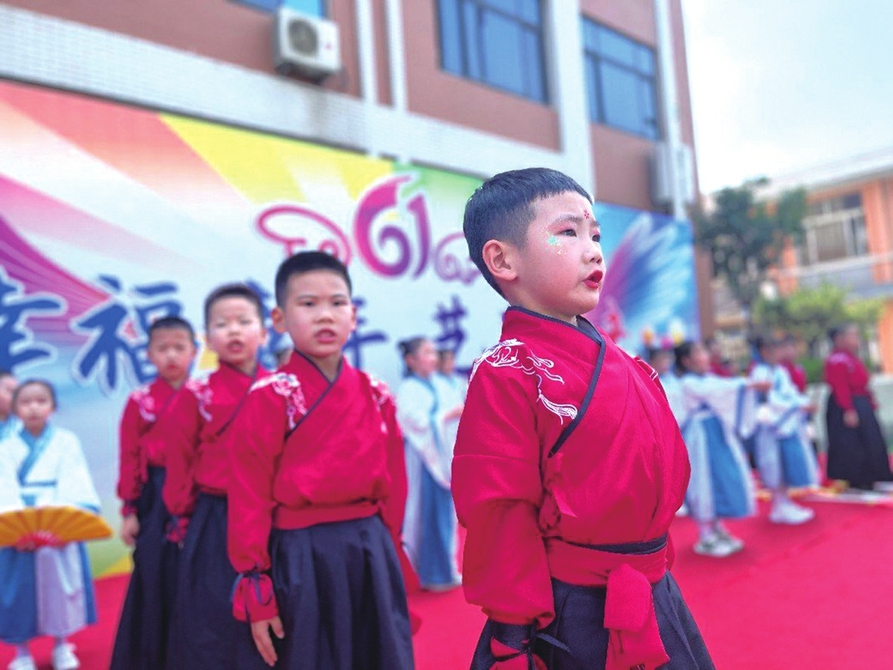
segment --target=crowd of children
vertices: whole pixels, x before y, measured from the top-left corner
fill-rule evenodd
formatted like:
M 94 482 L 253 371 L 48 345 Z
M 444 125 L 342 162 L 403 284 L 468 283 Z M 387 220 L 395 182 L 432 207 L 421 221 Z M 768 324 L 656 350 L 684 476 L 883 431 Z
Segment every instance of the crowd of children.
M 471 257 L 488 283 L 509 302 L 500 339 L 475 362 L 468 384 L 454 373 L 452 355 L 422 336 L 400 343 L 406 372 L 395 399 L 380 381 L 350 365 L 341 351 L 357 323 L 350 276 L 342 262 L 323 252 L 300 252 L 282 262 L 276 273 L 273 327 L 295 346 L 274 373 L 259 366 L 257 353 L 266 338 L 262 301 L 249 286 L 229 283 L 211 291 L 204 303 L 205 339 L 220 364 L 204 381 L 189 378 L 197 347 L 192 325 L 177 316 L 158 319 L 149 329 L 148 356 L 159 372 L 155 381 L 130 394 L 120 424 L 121 537 L 133 550 L 134 565 L 112 655 L 113 670 L 300 668 L 327 670 L 413 668 L 412 618 L 406 594 L 418 585 L 438 592 L 462 584 L 467 601 L 480 606 L 488 618 L 471 662 L 472 670 L 713 668 L 709 651 L 670 571 L 675 557 L 668 529 L 681 508 L 698 524 L 697 553 L 721 558 L 744 548 L 723 522 L 755 513 L 755 478 L 772 493 L 770 522 L 804 524 L 814 513 L 790 500 L 789 488 L 816 485 L 819 471 L 805 428 L 812 407 L 797 369 L 783 366 L 783 343 L 764 338 L 747 376 L 737 376 L 700 342 L 652 352 L 650 365 L 627 354 L 582 316 L 597 306 L 606 271 L 590 194 L 562 172 L 536 168 L 498 174 L 475 191 L 466 207 L 463 227 Z M 43 533 L 0 551 L 0 574 L 13 576 L 0 586 L 0 639 L 17 647 L 10 670 L 34 670 L 27 642 L 40 634 L 55 637 L 55 670 L 80 667 L 68 636 L 96 618 L 85 547 Z M 0 511 L 62 503 L 98 512 L 98 499 L 76 436 L 47 422 L 57 403 L 52 385 L 0 372 Z M 851 327 L 834 333 L 835 351 L 828 362 L 829 475 L 845 475 L 855 487 L 893 479 L 881 455 L 882 440 Z M 457 564 L 457 521 L 466 529 L 462 575 Z

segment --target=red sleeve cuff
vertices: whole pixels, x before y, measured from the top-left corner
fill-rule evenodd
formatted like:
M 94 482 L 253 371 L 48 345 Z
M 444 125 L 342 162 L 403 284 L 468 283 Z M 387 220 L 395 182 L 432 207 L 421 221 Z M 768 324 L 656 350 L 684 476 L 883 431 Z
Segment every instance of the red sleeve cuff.
M 232 596 L 234 618 L 240 621 L 249 622 L 268 620 L 278 616 L 278 608 L 273 590 L 272 580 L 268 575 L 256 572 L 239 574 Z
M 176 543 L 182 543 L 185 539 L 190 520 L 190 516 L 172 516 L 167 525 L 165 537 L 168 541 Z
M 121 511 L 121 516 L 125 517 L 133 515 L 137 515 L 137 506 L 135 500 L 126 500 L 122 502 Z

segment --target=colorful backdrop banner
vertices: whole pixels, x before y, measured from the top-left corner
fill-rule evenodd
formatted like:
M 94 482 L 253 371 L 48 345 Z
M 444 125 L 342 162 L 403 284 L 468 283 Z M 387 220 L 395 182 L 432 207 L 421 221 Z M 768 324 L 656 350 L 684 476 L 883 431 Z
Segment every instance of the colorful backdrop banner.
M 476 356 L 498 339 L 504 302 L 489 288 L 469 259 L 461 228 L 463 206 L 480 181 L 471 177 L 383 160 L 318 145 L 19 84 L 0 82 L 0 368 L 12 369 L 19 378 L 42 377 L 56 384 L 60 399 L 57 421 L 80 435 L 110 524 L 118 526 L 116 431 L 126 394 L 155 375 L 146 358 L 146 330 L 153 320 L 168 313 L 184 316 L 201 332 L 203 297 L 219 283 L 244 280 L 259 292 L 268 312 L 274 305 L 272 286 L 276 266 L 286 255 L 302 249 L 324 249 L 350 264 L 359 324 L 345 349 L 351 362 L 396 385 L 403 373 L 396 342 L 420 334 L 457 351 L 458 366 L 468 369 Z M 687 221 L 596 203 L 608 268 L 604 299 L 592 317 L 629 351 L 638 353 L 644 342 L 698 336 L 691 229 Z M 97 575 L 128 568 L 126 551 L 116 539 L 90 546 Z M 290 346 L 289 339 L 273 335 L 262 353 L 265 364 L 274 365 L 275 353 Z M 214 368 L 214 358 L 201 346 L 196 375 Z

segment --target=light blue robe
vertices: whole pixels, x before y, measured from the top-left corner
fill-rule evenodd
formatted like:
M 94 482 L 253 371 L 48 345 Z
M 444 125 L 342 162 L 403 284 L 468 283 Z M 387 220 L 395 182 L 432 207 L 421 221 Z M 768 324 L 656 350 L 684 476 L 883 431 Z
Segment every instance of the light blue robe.
M 765 363 L 757 363 L 749 376 L 754 380 L 771 382 L 772 386 L 757 413 L 758 426 L 755 443 L 756 457 L 761 479 L 768 489 L 777 490 L 787 487 L 808 487 L 817 486 L 819 482 L 817 461 L 807 434 L 808 415 L 803 408 L 810 404 L 810 399 L 795 387 L 786 369 L 781 365 L 770 366 Z
M 407 554 L 423 586 L 438 586 L 456 584 L 459 580 L 457 556 L 457 521 L 450 489 L 451 467 L 459 419 L 446 419 L 446 413 L 464 403 L 456 388 L 441 375 L 434 374 L 426 380 L 411 374 L 399 387 L 396 398 L 397 417 L 406 442 L 407 502 L 403 531 L 403 538 Z
M 739 378 L 723 378 L 710 374 L 700 375 L 686 374 L 674 382 L 664 383 L 665 390 L 669 385 L 668 396 L 689 453 L 691 476 L 686 498 L 690 515 L 697 521 L 706 522 L 721 518 L 738 518 L 752 515 L 755 511 L 755 497 L 753 479 L 740 440 L 754 430 L 755 396 L 746 386 L 746 380 Z
M 89 562 L 83 543 L 71 543 L 57 548 L 45 547 L 32 552 L 20 552 L 12 548 L 0 549 L 0 639 L 11 644 L 23 643 L 39 635 L 66 637 L 96 620 L 96 608 Z M 67 430 L 48 426 L 37 439 L 20 427 L 0 442 L 0 512 L 32 507 L 55 506 L 75 506 L 99 512 L 99 500 L 77 437 Z

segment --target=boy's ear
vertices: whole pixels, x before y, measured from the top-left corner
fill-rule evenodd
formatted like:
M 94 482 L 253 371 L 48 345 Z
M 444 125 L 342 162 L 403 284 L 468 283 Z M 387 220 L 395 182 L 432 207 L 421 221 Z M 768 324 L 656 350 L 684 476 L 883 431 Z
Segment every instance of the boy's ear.
M 485 243 L 482 249 L 482 257 L 486 266 L 494 278 L 501 281 L 510 282 L 516 279 L 518 275 L 517 270 L 516 248 L 509 243 L 494 239 L 491 239 Z
M 279 334 L 283 334 L 286 332 L 285 317 L 284 311 L 278 306 L 277 306 L 272 309 L 270 314 L 274 330 Z

